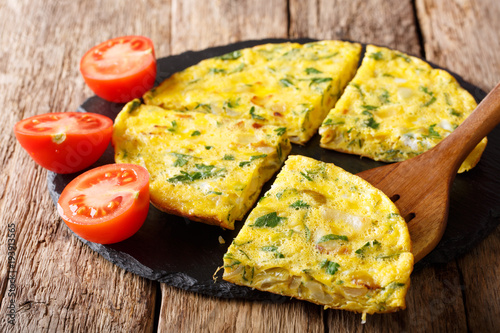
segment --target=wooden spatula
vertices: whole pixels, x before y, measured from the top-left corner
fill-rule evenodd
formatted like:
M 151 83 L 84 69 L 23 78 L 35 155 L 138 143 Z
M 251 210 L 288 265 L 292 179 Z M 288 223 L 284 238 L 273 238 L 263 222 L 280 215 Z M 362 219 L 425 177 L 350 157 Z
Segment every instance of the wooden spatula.
M 357 174 L 381 190 L 393 200 L 408 224 L 413 247 L 413 252 L 416 262 L 428 254 L 439 242 L 444 232 L 446 226 L 448 213 L 450 188 L 460 165 L 474 148 L 500 121 L 500 82 L 478 106 L 474 112 L 451 134 L 432 149 L 418 156 L 405 161 L 367 170 Z

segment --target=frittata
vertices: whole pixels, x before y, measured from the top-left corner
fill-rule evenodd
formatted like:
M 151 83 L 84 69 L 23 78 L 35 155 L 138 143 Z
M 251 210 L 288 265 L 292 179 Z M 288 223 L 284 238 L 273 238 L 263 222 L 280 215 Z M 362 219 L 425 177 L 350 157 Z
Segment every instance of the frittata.
M 320 145 L 325 148 L 364 156 L 380 161 L 391 162 L 402 161 L 420 154 L 433 147 L 459 126 L 476 107 L 475 99 L 446 71 L 432 68 L 429 64 L 419 59 L 394 50 L 368 45 L 361 65 L 354 78 L 349 84 L 341 98 L 327 116 L 320 129 L 321 141 Z M 476 165 L 486 145 L 486 137 L 475 149 L 461 166 L 459 172 L 467 171 Z
M 347 84 L 353 77 L 358 64 L 361 48 L 360 44 L 338 41 L 320 41 L 305 44 L 291 43 L 267 44 L 240 50 L 218 57 L 204 60 L 197 64 L 173 75 L 156 88 L 145 94 L 143 98 L 146 104 L 155 105 L 174 110 L 193 110 L 233 117 L 251 119 L 260 124 L 271 124 L 282 127 L 287 127 L 288 135 L 292 142 L 303 144 L 315 133 L 328 112 L 335 104 Z
M 224 269 L 223 280 L 278 294 L 295 297 L 332 308 L 350 310 L 366 314 L 390 312 L 405 308 L 405 296 L 410 283 L 410 274 L 413 268 L 413 258 L 407 225 L 394 204 L 387 196 L 364 180 L 333 165 L 302 156 L 289 156 L 272 187 L 262 198 L 250 214 L 242 229 L 230 246 L 224 257 Z
M 134 163 L 146 167 L 150 174 L 150 188 L 151 202 L 162 211 L 186 217 L 192 220 L 217 225 L 229 229 L 234 229 L 234 221 L 242 218 L 255 202 L 263 185 L 279 168 L 290 151 L 291 146 L 284 127 L 263 126 L 252 120 L 239 120 L 212 114 L 170 111 L 159 107 L 141 104 L 138 99 L 128 103 L 116 117 L 112 140 L 115 150 L 115 159 L 117 163 Z

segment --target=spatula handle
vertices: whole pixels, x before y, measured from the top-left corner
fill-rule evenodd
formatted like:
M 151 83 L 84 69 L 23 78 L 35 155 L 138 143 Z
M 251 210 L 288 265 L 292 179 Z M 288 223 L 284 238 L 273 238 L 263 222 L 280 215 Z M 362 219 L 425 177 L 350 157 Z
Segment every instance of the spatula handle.
M 482 101 L 466 120 L 444 140 L 436 146 L 435 152 L 440 158 L 445 159 L 450 166 L 454 168 L 454 175 L 462 163 L 479 142 L 500 123 L 500 82 L 495 87 Z

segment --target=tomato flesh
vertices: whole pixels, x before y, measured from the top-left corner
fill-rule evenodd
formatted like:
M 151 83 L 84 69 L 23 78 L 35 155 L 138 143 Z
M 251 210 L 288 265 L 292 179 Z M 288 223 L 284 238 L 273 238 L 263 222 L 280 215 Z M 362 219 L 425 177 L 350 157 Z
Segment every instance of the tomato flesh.
M 138 231 L 145 221 L 149 208 L 149 175 L 147 170 L 140 166 L 132 164 L 110 164 L 90 170 L 80 175 L 68 184 L 61 194 L 57 206 L 58 212 L 66 224 L 74 233 L 87 240 L 95 243 L 108 244 L 119 242 L 129 238 Z
M 111 102 L 124 103 L 136 98 L 142 97 L 142 95 L 153 87 L 156 76 L 156 62 L 153 43 L 150 39 L 142 36 L 126 36 L 112 39 L 102 43 L 90 49 L 82 58 L 80 64 L 80 70 L 85 81 L 90 88 L 100 97 Z
M 51 171 L 58 173 L 73 173 L 84 169 L 95 163 L 104 152 L 111 140 L 113 121 L 109 118 L 99 114 L 75 112 L 63 112 L 38 115 L 20 121 L 15 125 L 14 130 L 17 139 L 21 145 L 38 164 Z

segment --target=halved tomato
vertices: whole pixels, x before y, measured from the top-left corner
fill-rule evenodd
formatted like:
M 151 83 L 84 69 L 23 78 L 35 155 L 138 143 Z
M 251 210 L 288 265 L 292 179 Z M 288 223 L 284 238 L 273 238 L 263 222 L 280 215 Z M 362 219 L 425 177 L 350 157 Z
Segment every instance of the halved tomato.
M 57 208 L 59 214 L 66 224 L 74 233 L 87 240 L 95 243 L 108 244 L 122 241 L 130 237 L 138 231 L 145 221 L 149 208 L 149 173 L 144 167 L 132 164 L 109 164 L 88 171 L 78 176 L 65 187 L 58 201 Z
M 52 113 L 39 115 L 22 120 L 15 124 L 14 131 L 17 139 L 21 145 L 39 165 L 49 170 L 59 173 L 71 173 L 83 170 L 98 160 L 109 144 L 112 134 L 113 120 L 100 114 L 76 112 L 65 112 L 63 113 Z
M 90 49 L 82 58 L 80 64 L 80 70 L 88 86 L 100 97 L 111 102 L 124 103 L 136 98 L 142 97 L 142 95 L 153 87 L 156 76 L 156 62 L 153 44 L 151 40 L 142 36 L 126 36 L 112 39 L 102 43 Z

